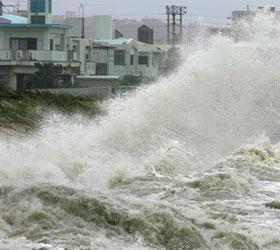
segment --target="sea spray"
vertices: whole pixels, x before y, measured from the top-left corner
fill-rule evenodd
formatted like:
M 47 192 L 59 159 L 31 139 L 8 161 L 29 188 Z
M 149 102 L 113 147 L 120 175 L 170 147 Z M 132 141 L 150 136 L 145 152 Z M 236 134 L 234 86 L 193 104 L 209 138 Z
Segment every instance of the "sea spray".
M 185 55 L 184 62 L 174 74 L 142 88 L 126 98 L 117 98 L 103 105 L 105 115 L 90 119 L 79 116 L 70 118 L 57 114 L 51 114 L 36 133 L 23 137 L 1 137 L 0 144 L 0 238 L 0 249 L 27 249 L 31 245 L 35 249 L 41 246 L 60 249 L 247 249 L 279 249 L 279 218 L 276 207 L 280 191 L 279 145 L 270 143 L 279 141 L 280 62 L 279 58 L 280 26 L 273 17 L 259 15 L 250 25 L 240 24 L 240 34 L 245 34 L 242 41 L 237 42 L 230 38 L 221 36 L 212 37 Z M 252 144 L 252 138 L 260 137 L 260 141 Z

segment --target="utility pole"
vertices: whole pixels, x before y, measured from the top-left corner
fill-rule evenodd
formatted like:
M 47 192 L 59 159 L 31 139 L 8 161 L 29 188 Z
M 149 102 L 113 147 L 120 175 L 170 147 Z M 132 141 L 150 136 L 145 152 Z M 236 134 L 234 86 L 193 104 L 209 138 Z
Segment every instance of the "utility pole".
M 167 29 L 168 43 L 170 43 L 170 14 L 172 17 L 172 44 L 174 48 L 177 41 L 178 43 L 178 40 L 176 32 L 176 28 L 177 24 L 176 21 L 176 17 L 179 16 L 180 18 L 180 32 L 179 36 L 181 41 L 183 37 L 183 16 L 188 13 L 187 12 L 186 9 L 188 8 L 184 6 L 177 6 L 173 5 L 171 6 L 166 6 L 167 22 Z
M 250 7 L 251 6 L 247 5 L 247 13 L 249 16 L 250 12 Z
M 183 6 L 180 6 L 180 39 L 182 43 L 183 39 L 183 16 L 187 14 L 187 7 Z
M 167 23 L 167 44 L 170 44 L 170 10 L 169 6 L 166 6 Z
M 16 5 L 16 12 L 18 13 L 20 9 L 20 5 L 19 0 L 17 0 Z
M 177 14 L 177 9 L 176 7 L 178 6 L 171 6 L 172 23 L 172 46 L 175 47 L 176 37 L 176 16 L 178 13 Z

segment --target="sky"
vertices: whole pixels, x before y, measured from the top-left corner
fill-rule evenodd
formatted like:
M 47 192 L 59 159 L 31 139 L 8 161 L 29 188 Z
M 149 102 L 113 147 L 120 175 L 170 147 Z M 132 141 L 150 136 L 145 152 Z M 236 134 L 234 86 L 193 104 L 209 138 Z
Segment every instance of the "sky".
M 63 14 L 67 11 L 74 11 L 78 12 L 78 9 L 81 2 L 85 5 L 85 12 L 86 16 L 104 14 L 111 15 L 116 18 L 140 19 L 146 17 L 153 17 L 165 19 L 165 15 L 164 14 L 166 5 L 180 5 L 188 7 L 188 13 L 185 17 L 185 21 L 199 21 L 216 24 L 226 24 L 230 22 L 228 18 L 231 14 L 231 10 L 246 9 L 247 3 L 253 9 L 259 6 L 272 5 L 280 9 L 280 0 L 172 0 L 97 0 L 53 0 L 54 14 Z M 6 4 L 18 2 L 24 7 L 26 4 L 27 0 L 1 0 Z

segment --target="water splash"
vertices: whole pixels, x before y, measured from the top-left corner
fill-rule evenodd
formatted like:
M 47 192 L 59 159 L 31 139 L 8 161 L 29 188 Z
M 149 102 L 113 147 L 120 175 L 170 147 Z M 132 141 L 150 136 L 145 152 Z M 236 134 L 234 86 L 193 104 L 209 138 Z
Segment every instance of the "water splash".
M 95 220 L 84 220 L 85 214 L 93 216 L 96 210 L 87 203 L 82 203 L 83 210 L 78 205 L 82 196 L 74 193 L 81 189 L 90 197 L 102 200 L 93 190 L 101 190 L 102 195 L 115 201 L 104 205 L 109 210 L 113 202 L 127 205 L 120 212 L 118 223 L 112 225 L 111 238 L 117 244 L 129 247 L 136 237 L 138 242 L 134 248 L 155 248 L 160 246 L 170 249 L 186 244 L 189 235 L 193 235 L 193 246 L 206 247 L 212 246 L 216 249 L 256 249 L 260 246 L 280 246 L 274 239 L 279 219 L 264 204 L 274 201 L 279 193 L 275 182 L 280 180 L 278 144 L 273 146 L 268 142 L 259 144 L 251 142 L 264 133 L 274 142 L 279 140 L 280 93 L 279 89 L 280 71 L 280 26 L 273 16 L 257 16 L 251 25 L 241 24 L 239 34 L 245 34 L 243 41 L 237 43 L 232 39 L 220 36 L 211 37 L 191 51 L 186 47 L 184 62 L 176 73 L 151 85 L 142 88 L 129 97 L 112 100 L 104 106 L 106 115 L 91 121 L 80 116 L 71 119 L 59 114 L 51 114 L 38 132 L 26 137 L 0 138 L 0 184 L 13 189 L 1 195 L 2 210 L 8 210 L 11 205 L 15 211 L 21 209 L 22 215 L 4 217 L 5 236 L 26 236 L 32 240 L 32 231 L 23 231 L 17 220 L 26 218 L 25 223 L 30 223 L 28 215 L 32 204 L 42 212 L 34 225 L 42 227 L 44 218 L 67 219 L 73 215 L 73 207 L 80 211 L 75 213 L 70 228 L 83 226 L 84 230 L 77 230 L 81 236 L 80 243 L 90 247 L 92 243 L 88 231 L 104 232 L 98 235 L 103 243 L 91 247 L 106 249 L 105 241 L 110 241 L 103 226 L 97 225 Z M 56 238 L 55 230 L 62 230 L 55 222 L 55 229 L 41 228 L 44 233 L 41 239 L 37 234 L 36 240 L 48 239 L 46 243 L 54 242 L 58 247 L 67 245 L 64 238 L 73 237 L 73 231 Z M 41 202 L 36 195 L 42 185 L 48 185 L 43 192 L 52 196 L 68 187 L 75 191 L 65 194 L 66 203 L 63 199 L 51 204 L 47 201 Z M 131 212 L 133 232 L 125 229 L 125 222 Z M 260 235 L 262 230 L 270 236 L 264 239 Z M 183 228 L 180 220 L 191 227 Z M 104 214 L 98 214 L 96 219 L 104 218 Z M 167 231 L 168 226 L 172 226 L 174 232 Z M 18 202 L 22 197 L 29 202 Z M 226 156 L 242 147 L 230 157 Z M 164 214 L 166 221 L 159 220 Z M 154 218 L 156 227 L 150 223 Z M 21 244 L 19 239 L 12 244 Z M 163 241 L 169 235 L 169 242 Z M 30 186 L 34 192 L 27 191 Z M 81 216 L 84 208 L 87 212 Z M 110 181 L 112 190 L 108 189 Z M 249 143 L 254 146 L 245 147 Z

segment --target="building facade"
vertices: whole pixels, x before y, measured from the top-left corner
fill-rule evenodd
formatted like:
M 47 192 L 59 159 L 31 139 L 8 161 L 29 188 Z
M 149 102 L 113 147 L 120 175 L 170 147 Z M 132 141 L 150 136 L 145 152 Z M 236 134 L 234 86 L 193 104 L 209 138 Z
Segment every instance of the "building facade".
M 152 29 L 145 25 L 142 25 L 142 26 L 138 28 L 138 41 L 149 44 L 153 44 L 154 42 L 154 34 L 153 29 Z
M 74 55 L 69 59 L 69 52 L 67 49 L 67 32 L 70 27 L 65 25 L 51 24 L 52 17 L 51 16 L 52 4 L 51 0 L 29 0 L 29 18 L 20 17 L 12 15 L 3 15 L 0 19 L 0 85 L 8 86 L 13 89 L 21 90 L 25 88 L 24 83 L 27 77 L 37 71 L 36 64 L 42 64 L 51 62 L 55 65 L 60 65 L 65 68 L 65 71 L 72 76 L 76 72 L 80 71 L 80 62 L 76 60 L 77 55 Z
M 158 70 L 161 64 L 162 60 L 163 50 L 157 46 L 154 46 L 147 44 L 142 43 L 132 39 L 119 38 L 121 39 L 112 39 L 94 40 L 93 59 L 96 64 L 96 75 L 104 75 L 119 76 L 121 79 L 125 76 L 138 76 L 146 78 L 158 78 Z
M 74 22 L 79 21 L 75 27 L 67 24 L 56 24 L 52 22 L 52 0 L 28 0 L 28 17 L 24 17 L 13 15 L 6 15 L 2 13 L 0 17 L 0 86 L 5 86 L 17 90 L 24 90 L 26 80 L 39 69 L 36 66 L 49 63 L 63 67 L 62 73 L 70 77 L 72 83 L 74 84 L 76 78 L 89 81 L 98 79 L 99 84 L 102 80 L 113 81 L 124 78 L 126 76 L 133 76 L 154 79 L 158 77 L 159 69 L 163 63 L 163 49 L 158 46 L 140 42 L 135 39 L 122 38 L 116 39 L 114 37 L 115 30 L 114 23 L 111 17 L 105 16 L 92 17 L 93 22 L 91 31 L 95 39 L 89 38 L 81 38 L 80 31 L 81 19 L 74 18 Z M 152 36 L 148 36 L 145 42 L 152 43 Z

